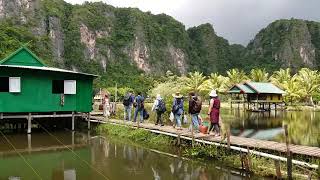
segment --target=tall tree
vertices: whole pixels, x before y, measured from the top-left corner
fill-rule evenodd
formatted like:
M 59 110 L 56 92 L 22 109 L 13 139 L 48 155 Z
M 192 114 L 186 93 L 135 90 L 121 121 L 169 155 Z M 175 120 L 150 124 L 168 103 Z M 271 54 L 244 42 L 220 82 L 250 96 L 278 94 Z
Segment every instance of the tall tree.
M 195 73 L 189 73 L 188 76 L 185 81 L 186 83 L 186 87 L 187 85 L 188 90 L 193 91 L 197 93 L 199 93 L 201 89 L 200 88 L 205 79 L 205 75 L 204 77 L 203 74 L 198 72 L 193 72 Z
M 308 101 L 310 105 L 314 105 L 313 98 L 313 97 L 317 91 L 320 86 L 319 81 L 320 83 L 320 76 L 317 70 L 311 70 L 307 68 L 303 68 L 298 72 L 297 77 L 297 81 L 303 91 L 303 97 Z
M 228 86 L 230 87 L 234 85 L 235 84 L 241 83 L 242 82 L 246 80 L 248 80 L 248 78 L 243 70 L 241 70 L 234 68 L 236 69 L 232 69 L 228 71 L 227 72 L 227 76 L 229 79 L 229 81 Z
M 211 73 L 211 74 L 208 79 L 204 81 L 200 88 L 201 90 L 207 92 L 213 89 L 214 89 L 218 92 L 224 92 L 226 91 L 228 87 L 227 86 L 229 79 L 228 77 L 223 77 L 225 76 L 220 75 L 217 73 Z
M 285 69 L 281 69 L 277 71 L 276 70 L 270 78 L 270 81 L 277 86 L 281 88 L 284 88 L 283 85 L 285 82 L 290 81 L 291 77 L 292 79 L 291 73 L 291 69 L 289 68 Z
M 258 68 L 256 69 L 252 69 L 250 73 L 250 78 L 252 81 L 259 82 L 268 82 L 269 76 L 269 74 L 265 71 L 267 70 L 263 69 Z

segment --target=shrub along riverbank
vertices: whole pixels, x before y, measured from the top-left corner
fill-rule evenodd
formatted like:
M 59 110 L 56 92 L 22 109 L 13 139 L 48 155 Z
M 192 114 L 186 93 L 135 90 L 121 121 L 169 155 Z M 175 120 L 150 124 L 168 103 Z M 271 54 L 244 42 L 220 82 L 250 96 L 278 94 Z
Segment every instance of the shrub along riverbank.
M 185 157 L 207 161 L 214 161 L 225 165 L 233 168 L 242 169 L 242 166 L 250 165 L 250 172 L 260 176 L 269 176 L 275 177 L 275 169 L 274 160 L 262 157 L 259 157 L 251 154 L 247 156 L 242 156 L 239 152 L 230 150 L 226 148 L 204 145 L 205 144 L 196 143 L 193 148 L 190 143 L 191 142 L 183 141 L 179 147 L 184 157 Z M 174 147 L 178 146 L 176 139 L 168 136 L 160 135 L 141 129 L 134 129 L 128 126 L 123 126 L 108 124 L 101 125 L 96 129 L 102 135 L 106 135 L 110 137 L 115 137 L 122 140 L 128 140 L 146 147 L 150 148 L 164 151 L 168 151 Z M 293 169 L 293 174 L 295 178 L 300 179 L 305 179 L 307 174 L 309 174 L 308 170 L 294 166 Z M 283 176 L 285 176 L 285 171 L 287 173 L 286 164 L 281 162 L 280 165 Z M 309 159 L 308 162 L 320 164 L 319 160 Z M 313 177 L 320 178 L 319 172 L 313 172 Z M 243 162 L 242 159 L 246 159 Z M 244 165 L 241 164 L 244 162 Z

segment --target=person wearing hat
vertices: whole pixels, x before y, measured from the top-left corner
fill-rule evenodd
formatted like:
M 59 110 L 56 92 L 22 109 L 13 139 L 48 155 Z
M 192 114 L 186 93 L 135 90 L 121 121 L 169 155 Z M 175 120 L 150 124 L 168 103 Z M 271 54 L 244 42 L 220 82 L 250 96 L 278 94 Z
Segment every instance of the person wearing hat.
M 215 131 L 215 136 L 220 136 L 220 128 L 219 124 L 220 114 L 220 100 L 217 95 L 216 90 L 212 90 L 209 95 L 210 97 L 210 104 L 208 113 L 210 120 L 211 124 L 210 125 L 209 132 L 207 133 L 210 133 L 213 128 Z
M 172 112 L 174 115 L 175 122 L 174 127 L 176 126 L 178 127 L 178 131 L 179 130 L 183 129 L 181 127 L 181 118 L 183 114 L 184 110 L 183 105 L 183 97 L 179 92 L 175 92 L 177 93 L 173 94 L 174 99 L 172 107 Z
M 155 124 L 156 125 L 158 125 L 160 123 L 161 126 L 164 126 L 161 115 L 166 111 L 166 107 L 164 102 L 160 94 L 157 94 L 156 99 L 154 102 L 153 106 L 152 107 L 152 111 L 155 111 L 157 116 L 157 120 Z

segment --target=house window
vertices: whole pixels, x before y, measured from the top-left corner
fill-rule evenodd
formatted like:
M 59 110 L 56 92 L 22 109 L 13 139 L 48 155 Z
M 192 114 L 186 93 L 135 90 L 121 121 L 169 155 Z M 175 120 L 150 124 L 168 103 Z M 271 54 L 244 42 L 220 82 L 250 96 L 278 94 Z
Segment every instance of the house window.
M 21 78 L 19 77 L 9 77 L 9 92 L 14 93 L 20 93 L 21 91 Z
M 0 92 L 9 92 L 9 77 L 0 77 Z
M 64 94 L 76 94 L 76 81 L 74 80 L 65 80 L 64 83 Z
M 52 93 L 55 94 L 63 94 L 64 92 L 64 81 L 62 80 L 53 80 L 52 83 Z
M 52 83 L 52 93 L 55 94 L 76 94 L 76 80 L 53 80 Z

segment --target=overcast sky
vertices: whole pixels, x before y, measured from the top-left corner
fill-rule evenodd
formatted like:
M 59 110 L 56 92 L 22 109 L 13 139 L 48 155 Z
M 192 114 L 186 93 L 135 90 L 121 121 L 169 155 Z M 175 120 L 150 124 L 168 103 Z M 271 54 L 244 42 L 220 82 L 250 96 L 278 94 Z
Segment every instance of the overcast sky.
M 258 31 L 265 27 L 274 20 L 284 18 L 295 18 L 320 21 L 320 0 L 101 0 L 109 4 L 118 7 L 136 7 L 144 11 L 150 11 L 155 14 L 165 13 L 184 23 L 187 28 L 199 25 L 207 22 L 212 24 L 217 34 L 227 39 L 232 43 L 239 43 L 245 45 L 252 39 Z M 86 0 L 64 0 L 73 4 L 81 4 Z M 93 1 L 102 1 L 100 0 L 90 0 Z

